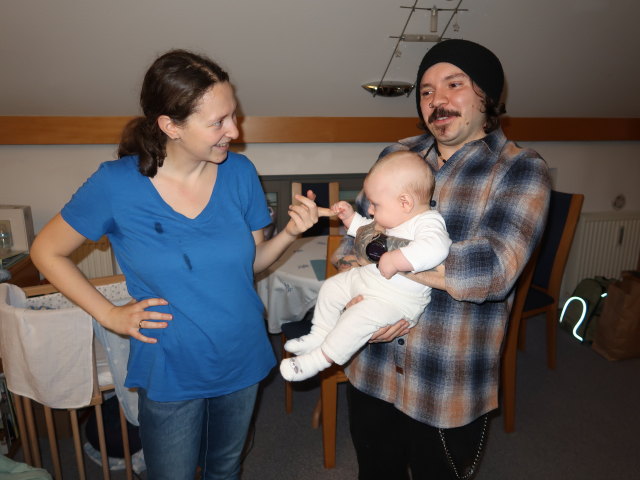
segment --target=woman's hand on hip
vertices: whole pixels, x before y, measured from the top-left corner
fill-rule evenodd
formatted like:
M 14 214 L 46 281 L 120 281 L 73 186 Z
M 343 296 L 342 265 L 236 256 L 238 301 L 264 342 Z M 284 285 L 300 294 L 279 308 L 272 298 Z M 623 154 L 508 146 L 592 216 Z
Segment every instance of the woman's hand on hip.
M 145 336 L 141 333 L 141 329 L 162 329 L 168 326 L 168 321 L 172 320 L 172 315 L 167 313 L 145 310 L 149 307 L 164 305 L 169 304 L 166 300 L 158 298 L 150 298 L 138 302 L 134 300 L 123 306 L 114 306 L 108 313 L 107 317 L 102 324 L 107 328 L 119 334 L 127 335 L 146 343 L 157 343 L 157 339 Z

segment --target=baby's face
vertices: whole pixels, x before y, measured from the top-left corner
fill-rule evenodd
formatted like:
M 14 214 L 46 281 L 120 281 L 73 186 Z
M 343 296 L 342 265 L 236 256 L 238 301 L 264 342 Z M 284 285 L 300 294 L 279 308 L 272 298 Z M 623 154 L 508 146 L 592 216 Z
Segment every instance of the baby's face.
M 385 170 L 371 174 L 364 182 L 364 188 L 365 194 L 370 203 L 368 213 L 373 216 L 377 224 L 386 229 L 393 228 L 403 223 L 406 219 L 406 215 L 402 207 L 397 186 L 392 175 L 385 175 Z

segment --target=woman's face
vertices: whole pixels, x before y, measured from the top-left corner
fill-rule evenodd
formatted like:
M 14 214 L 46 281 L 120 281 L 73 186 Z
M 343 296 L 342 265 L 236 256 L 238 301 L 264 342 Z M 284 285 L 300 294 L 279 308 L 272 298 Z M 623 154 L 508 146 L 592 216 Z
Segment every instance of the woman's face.
M 219 164 L 226 160 L 230 141 L 239 137 L 239 132 L 236 121 L 236 112 L 237 104 L 232 87 L 228 82 L 221 82 L 216 84 L 203 95 L 195 111 L 189 116 L 184 124 L 178 127 L 178 141 L 174 142 L 175 147 L 185 155 L 196 161 L 206 161 Z

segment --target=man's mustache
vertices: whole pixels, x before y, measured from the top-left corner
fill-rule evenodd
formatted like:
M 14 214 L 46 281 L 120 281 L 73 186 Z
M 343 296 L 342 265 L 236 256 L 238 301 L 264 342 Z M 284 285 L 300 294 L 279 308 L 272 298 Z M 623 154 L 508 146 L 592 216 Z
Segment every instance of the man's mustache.
M 450 110 L 441 107 L 437 107 L 428 118 L 428 123 L 433 123 L 437 118 L 446 117 L 459 117 L 460 113 L 456 111 Z

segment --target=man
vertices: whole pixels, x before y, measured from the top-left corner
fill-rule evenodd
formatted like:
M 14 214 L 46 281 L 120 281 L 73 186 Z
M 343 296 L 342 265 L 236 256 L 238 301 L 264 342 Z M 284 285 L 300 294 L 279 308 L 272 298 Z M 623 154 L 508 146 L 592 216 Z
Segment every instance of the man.
M 348 368 L 350 426 L 359 464 L 359 479 L 408 479 L 410 470 L 412 480 L 469 478 L 476 470 L 487 435 L 488 413 L 497 408 L 501 350 L 506 330 L 514 285 L 544 230 L 550 185 L 547 166 L 535 151 L 520 148 L 504 136 L 497 118 L 505 111 L 500 101 L 505 79 L 499 58 L 483 46 L 464 40 L 449 40 L 436 44 L 424 57 L 417 73 L 416 92 L 418 114 L 427 134 L 402 140 L 386 148 L 380 156 L 399 150 L 418 152 L 436 173 L 436 186 L 431 206 L 442 214 L 453 243 L 447 260 L 435 270 L 415 274 L 414 279 L 433 288 L 431 301 L 416 326 L 408 330 L 405 321 L 380 331 L 375 341 L 363 349 Z

